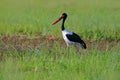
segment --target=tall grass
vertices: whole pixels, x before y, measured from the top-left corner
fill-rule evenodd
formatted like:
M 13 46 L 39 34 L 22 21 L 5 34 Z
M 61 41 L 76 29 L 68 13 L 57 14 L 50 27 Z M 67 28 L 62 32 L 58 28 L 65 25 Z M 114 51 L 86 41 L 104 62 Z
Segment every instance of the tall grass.
M 78 54 L 74 48 L 70 48 L 67 52 L 66 49 L 63 47 L 59 47 L 59 45 L 55 45 L 50 51 L 44 48 L 40 50 L 37 49 L 33 50 L 26 51 L 25 54 L 16 51 L 15 53 L 9 52 L 9 54 L 3 54 L 4 58 L 2 62 L 0 62 L 0 79 L 3 80 L 26 80 L 49 80 L 90 80 L 118 80 L 120 79 L 119 74 L 120 70 L 119 65 L 120 67 L 119 59 L 120 55 L 118 54 L 120 51 L 119 46 L 116 47 L 108 51 L 100 51 L 96 49 L 84 51 L 83 52 L 82 54 Z M 69 51 L 69 55 L 68 53 Z
M 120 14 L 119 6 L 120 8 L 119 2 L 120 4 L 119 0 L 111 1 L 113 0 L 105 0 L 107 1 L 101 0 L 102 1 L 94 0 L 89 1 L 87 0 L 83 0 L 77 1 L 79 0 L 71 1 L 73 0 L 65 1 L 60 1 L 50 0 L 52 1 L 43 0 L 37 1 L 39 0 L 32 1 L 24 0 L 19 1 L 13 0 L 8 1 L 4 0 L 5 1 L 1 1 L 0 14 L 0 33 L 3 34 L 7 34 L 11 33 L 16 34 L 20 33 L 23 34 L 33 34 L 33 36 L 36 32 L 40 32 L 45 35 L 52 34 L 54 34 L 59 35 L 61 30 L 60 29 L 60 23 L 55 26 L 56 27 L 51 26 L 52 22 L 56 19 L 64 12 L 68 13 L 68 18 L 65 25 L 69 30 L 72 30 L 76 32 L 83 37 L 87 39 L 119 39 L 120 35 L 119 33 L 120 29 L 120 25 L 119 21 L 120 17 L 119 12 Z M 100 34 L 103 33 L 104 31 L 104 34 Z

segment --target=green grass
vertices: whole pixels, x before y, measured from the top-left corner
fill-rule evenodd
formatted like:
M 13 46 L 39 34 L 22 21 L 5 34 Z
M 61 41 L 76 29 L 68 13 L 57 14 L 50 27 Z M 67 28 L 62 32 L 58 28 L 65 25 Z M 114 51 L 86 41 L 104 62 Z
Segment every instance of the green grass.
M 117 47 L 120 47 L 120 46 L 118 46 L 108 51 L 100 51 L 96 49 L 90 50 L 88 50 L 82 53 L 81 55 L 77 53 L 75 53 L 75 49 L 73 48 L 72 47 L 69 51 L 69 55 L 68 53 L 64 47 L 59 47 L 59 45 L 56 45 L 49 51 L 44 48 L 40 50 L 37 49 L 26 51 L 25 54 L 18 52 L 17 51 L 13 53 L 9 52 L 9 54 L 5 54 L 3 55 L 4 57 L 3 61 L 0 64 L 0 78 L 3 80 L 37 80 L 79 80 L 118 80 L 120 79 L 119 75 L 120 71 L 120 59 L 119 61 L 120 55 L 117 53 L 120 53 L 120 49 Z
M 119 12 L 120 14 L 120 8 L 119 10 L 120 4 L 119 6 L 120 1 L 118 0 L 113 0 L 115 1 L 109 0 L 105 0 L 107 1 L 101 0 L 103 1 L 93 0 L 90 1 L 86 0 L 80 0 L 71 1 L 73 0 L 65 1 L 64 0 L 60 1 L 56 0 L 58 1 L 53 0 L 49 1 L 45 0 L 40 0 L 42 1 L 37 0 L 33 1 L 25 0 L 18 1 L 14 0 L 6 1 L 8 0 L 3 0 L 1 1 L 0 14 L 0 34 L 19 34 L 17 33 L 24 34 L 28 34 L 33 35 L 37 32 L 40 32 L 44 35 L 54 34 L 59 35 L 61 30 L 60 28 L 61 24 L 62 23 L 57 24 L 54 28 L 51 24 L 53 23 L 54 19 L 55 20 L 64 12 L 68 13 L 68 18 L 65 25 L 66 25 L 66 28 L 70 30 L 75 31 L 83 37 L 87 39 L 119 39 L 120 35 L 119 30 L 120 32 L 120 25 L 119 20 L 120 22 L 120 17 Z M 104 34 L 101 33 L 105 32 L 104 33 Z
M 0 2 L 0 80 L 120 80 L 119 73 L 120 75 L 120 42 L 119 44 L 120 38 L 120 0 L 65 0 L 49 0 L 51 1 L 45 0 L 1 0 Z M 22 51 L 17 50 L 16 48 L 12 47 L 14 45 L 7 44 L 6 47 L 5 51 L 2 51 L 3 46 L 1 44 L 2 43 L 1 36 L 6 35 L 28 35 L 33 38 L 34 37 L 40 36 L 42 35 L 37 35 L 37 33 L 41 33 L 43 35 L 54 35 L 60 37 L 58 38 L 62 38 L 61 31 L 60 26 L 61 28 L 61 23 L 59 23 L 54 26 L 50 25 L 64 12 L 68 13 L 68 17 L 66 21 L 65 26 L 66 28 L 79 34 L 83 39 L 84 40 L 113 40 L 118 41 L 118 44 L 117 44 L 110 49 L 102 50 L 100 50 L 90 45 L 93 48 L 85 50 L 81 50 L 81 54 L 76 53 L 76 51 L 74 48 L 70 48 L 67 52 L 65 46 L 58 46 L 61 44 L 57 42 L 53 42 L 54 46 L 50 48 L 49 46 L 43 43 L 42 45 L 40 44 L 39 48 L 35 48 L 25 49 Z M 8 48 L 10 46 L 13 48 Z

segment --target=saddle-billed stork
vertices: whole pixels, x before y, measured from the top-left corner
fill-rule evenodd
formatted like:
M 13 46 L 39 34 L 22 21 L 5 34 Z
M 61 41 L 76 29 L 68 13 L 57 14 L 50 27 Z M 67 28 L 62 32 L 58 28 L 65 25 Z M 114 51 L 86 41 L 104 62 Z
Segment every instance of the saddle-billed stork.
M 68 48 L 69 46 L 70 45 L 75 45 L 73 46 L 79 45 L 84 49 L 86 49 L 86 44 L 85 43 L 76 33 L 66 30 L 64 26 L 65 21 L 67 17 L 67 14 L 65 13 L 63 13 L 61 17 L 55 21 L 52 25 L 56 24 L 58 22 L 62 19 L 63 19 L 61 28 L 62 30 L 62 34 L 65 41 L 67 45 Z

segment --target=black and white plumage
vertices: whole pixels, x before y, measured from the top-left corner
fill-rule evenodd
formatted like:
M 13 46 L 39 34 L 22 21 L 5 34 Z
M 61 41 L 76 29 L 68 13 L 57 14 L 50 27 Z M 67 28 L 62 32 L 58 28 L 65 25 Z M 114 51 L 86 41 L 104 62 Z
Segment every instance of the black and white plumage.
M 60 21 L 62 19 L 63 19 L 61 28 L 62 30 L 62 34 L 65 41 L 68 47 L 70 46 L 68 45 L 75 45 L 73 46 L 79 45 L 84 49 L 86 49 L 86 45 L 84 41 L 75 33 L 65 29 L 64 24 L 67 17 L 67 14 L 65 13 L 63 13 L 61 17 L 54 22 L 53 25 Z

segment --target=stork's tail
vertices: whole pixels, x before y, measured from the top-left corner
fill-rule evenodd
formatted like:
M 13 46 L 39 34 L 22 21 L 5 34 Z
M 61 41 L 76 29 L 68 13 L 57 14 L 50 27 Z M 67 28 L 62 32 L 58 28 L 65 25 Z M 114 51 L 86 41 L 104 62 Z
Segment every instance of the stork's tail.
M 82 42 L 80 44 L 83 49 L 86 49 L 87 47 L 84 41 L 80 41 Z

